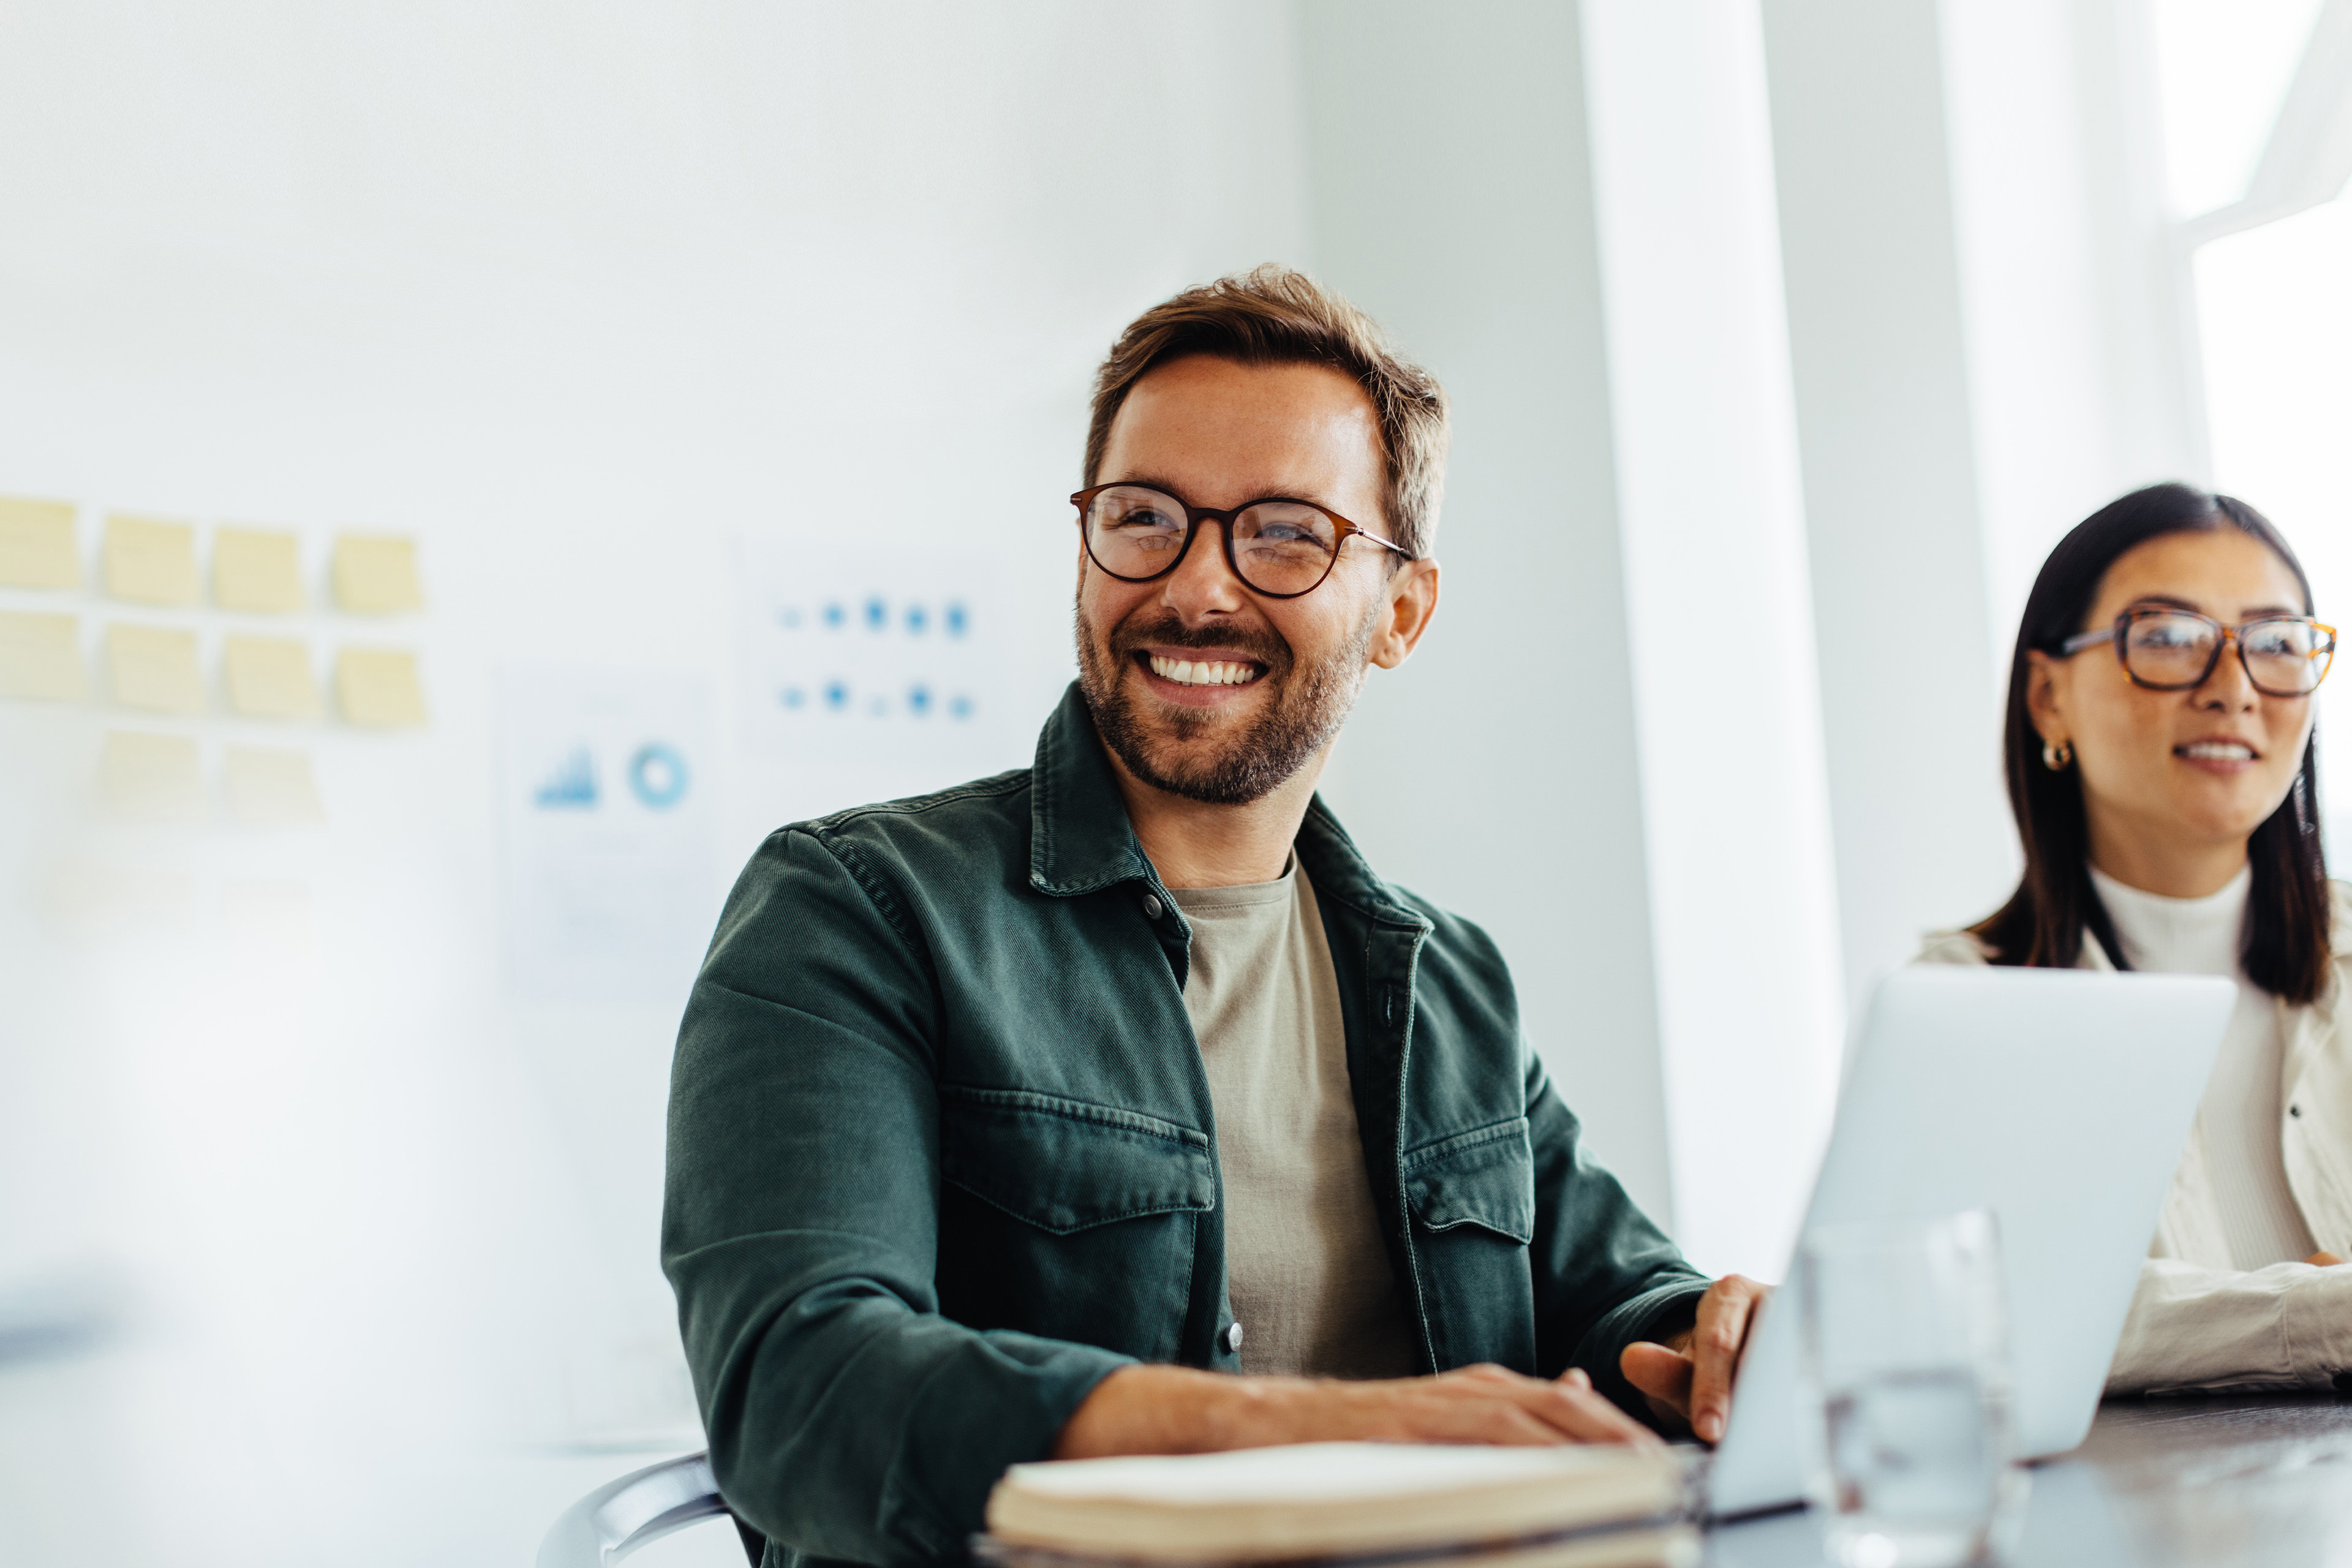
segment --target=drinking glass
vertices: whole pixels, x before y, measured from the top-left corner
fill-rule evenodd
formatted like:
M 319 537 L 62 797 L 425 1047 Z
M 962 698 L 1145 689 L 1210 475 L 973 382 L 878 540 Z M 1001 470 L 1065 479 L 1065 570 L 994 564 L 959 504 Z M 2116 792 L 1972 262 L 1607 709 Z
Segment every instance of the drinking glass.
M 1814 1500 L 1824 1514 L 1828 1557 L 1840 1568 L 1948 1568 L 1986 1557 L 2022 1488 L 2015 1451 L 2004 1296 L 1996 1218 L 1980 1208 L 1935 1219 L 1827 1225 L 1810 1231 L 1800 1247 L 1796 1277 L 1801 1299 L 1805 1375 L 1821 1410 L 1822 1447 L 1817 1456 Z

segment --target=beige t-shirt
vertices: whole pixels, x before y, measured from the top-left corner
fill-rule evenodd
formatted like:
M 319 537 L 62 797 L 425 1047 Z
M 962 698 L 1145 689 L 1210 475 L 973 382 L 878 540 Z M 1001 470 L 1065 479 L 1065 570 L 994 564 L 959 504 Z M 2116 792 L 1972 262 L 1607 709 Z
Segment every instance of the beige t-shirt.
M 1364 1378 L 1410 1375 L 1417 1371 L 1407 1323 L 1378 1224 L 1353 1105 L 1337 980 L 1313 890 L 1295 861 L 1280 881 L 1239 887 L 1171 890 L 1192 928 L 1190 969 L 1183 996 L 1201 1049 L 1213 1103 L 1225 1209 L 1224 1233 L 1230 1305 L 1242 1331 L 1239 1357 L 1243 1372 Z

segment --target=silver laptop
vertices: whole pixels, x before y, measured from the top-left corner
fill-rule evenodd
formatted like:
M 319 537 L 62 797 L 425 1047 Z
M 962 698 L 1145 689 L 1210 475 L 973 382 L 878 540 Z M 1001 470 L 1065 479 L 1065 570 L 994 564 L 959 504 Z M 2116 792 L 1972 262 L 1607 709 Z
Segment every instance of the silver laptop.
M 1843 1082 L 1831 1142 L 1807 1211 L 1806 1226 L 1937 1215 L 1983 1206 L 1996 1213 L 2003 1247 L 2020 1451 L 2032 1458 L 2071 1450 L 2086 1436 L 2159 1213 L 2236 997 L 2232 982 L 2209 977 L 1922 965 L 1895 973 L 1879 987 Z M 1798 1315 L 1786 1295 L 1762 1312 L 1738 1382 L 1728 1429 L 1712 1465 L 1709 1506 L 1720 1517 L 1801 1501 L 1811 1452 L 1800 1424 Z

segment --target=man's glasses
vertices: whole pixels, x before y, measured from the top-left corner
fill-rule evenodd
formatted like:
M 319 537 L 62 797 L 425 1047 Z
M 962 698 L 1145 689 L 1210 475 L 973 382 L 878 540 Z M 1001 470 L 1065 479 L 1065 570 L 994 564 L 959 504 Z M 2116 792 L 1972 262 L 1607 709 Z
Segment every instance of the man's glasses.
M 2112 643 L 2130 679 L 2140 687 L 2159 690 L 2191 689 L 2204 683 L 2217 668 L 2225 644 L 2234 643 L 2250 683 L 2260 692 L 2275 697 L 2299 697 L 2314 692 L 2327 672 L 2336 647 L 2336 629 L 2305 616 L 2270 616 L 2250 620 L 2233 627 L 2201 614 L 2174 608 L 2141 607 L 2125 611 L 2109 629 L 2082 633 L 2063 640 L 2058 651 L 2066 658 L 2102 644 Z
M 1223 523 L 1225 558 L 1234 575 L 1256 594 L 1274 598 L 1297 597 L 1313 591 L 1329 575 L 1348 538 L 1360 537 L 1410 561 L 1410 553 L 1391 542 L 1317 505 L 1286 498 L 1264 498 L 1228 510 L 1196 508 L 1168 492 L 1142 485 L 1121 483 L 1096 487 L 1073 494 L 1086 550 L 1096 565 L 1111 576 L 1129 582 L 1147 582 L 1171 573 L 1184 558 L 1202 521 Z

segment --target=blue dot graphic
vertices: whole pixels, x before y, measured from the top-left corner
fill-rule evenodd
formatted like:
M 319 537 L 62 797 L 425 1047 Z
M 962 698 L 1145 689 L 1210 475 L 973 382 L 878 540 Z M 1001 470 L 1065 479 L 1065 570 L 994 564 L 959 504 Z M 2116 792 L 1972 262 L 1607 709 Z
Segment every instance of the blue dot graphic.
M 884 600 L 877 595 L 868 599 L 865 606 L 865 617 L 869 629 L 877 632 L 885 629 L 888 619 L 887 607 Z
M 806 696 L 799 687 L 786 687 L 779 693 L 779 700 L 782 706 L 788 709 L 797 710 L 803 706 Z
M 777 619 L 782 626 L 788 629 L 798 629 L 803 619 L 802 612 L 796 607 L 786 607 L 778 613 Z
M 959 601 L 951 601 L 944 607 L 943 619 L 947 634 L 952 637 L 962 637 L 968 629 L 968 613 L 964 605 Z
M 972 715 L 974 705 L 972 700 L 967 695 L 958 694 L 950 700 L 949 712 L 954 719 L 962 720 L 968 719 Z
M 849 693 L 845 683 L 836 680 L 829 683 L 824 689 L 824 700 L 828 707 L 837 711 L 846 707 Z
M 910 635 L 920 636 L 928 629 L 929 616 L 925 608 L 919 605 L 910 605 L 905 609 L 904 619 L 906 629 Z
M 828 629 L 839 630 L 844 625 L 846 617 L 844 606 L 837 602 L 828 602 L 822 612 L 822 617 Z
M 928 716 L 931 705 L 931 693 L 926 686 L 919 684 L 910 689 L 908 697 L 908 708 L 917 717 Z
M 635 752 L 625 772 L 633 792 L 646 807 L 661 811 L 676 805 L 685 796 L 688 783 L 688 771 L 682 756 L 672 746 L 658 742 L 646 743 Z

